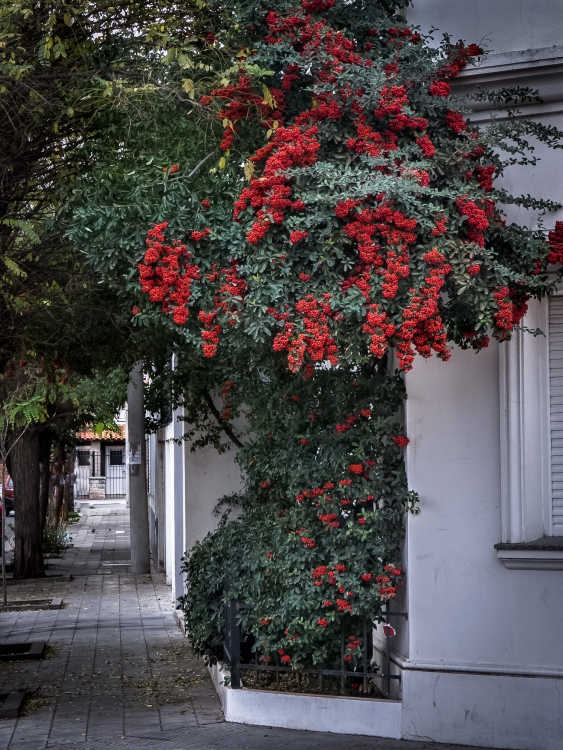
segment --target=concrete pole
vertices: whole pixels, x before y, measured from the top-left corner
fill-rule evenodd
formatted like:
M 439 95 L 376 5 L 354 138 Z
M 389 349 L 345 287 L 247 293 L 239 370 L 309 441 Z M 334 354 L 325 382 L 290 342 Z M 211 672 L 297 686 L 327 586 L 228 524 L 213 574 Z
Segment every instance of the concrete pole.
M 132 369 L 127 391 L 127 497 L 130 513 L 131 563 L 131 572 L 135 574 L 143 574 L 150 573 L 150 557 L 148 507 L 146 481 L 146 452 L 144 422 L 145 415 L 143 393 L 143 384 L 142 363 L 138 362 Z

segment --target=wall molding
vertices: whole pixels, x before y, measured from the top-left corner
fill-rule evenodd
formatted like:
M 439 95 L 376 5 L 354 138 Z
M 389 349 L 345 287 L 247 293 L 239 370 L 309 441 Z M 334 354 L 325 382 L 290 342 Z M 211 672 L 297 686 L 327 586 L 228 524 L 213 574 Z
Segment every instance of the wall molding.
M 516 107 L 520 117 L 529 117 L 553 115 L 563 112 L 563 45 L 554 45 L 547 47 L 482 55 L 472 66 L 465 69 L 453 83 L 452 87 L 455 94 L 463 98 L 469 97 L 479 89 L 513 87 L 517 86 L 530 88 L 539 91 L 542 102 L 523 102 Z M 493 114 L 500 120 L 507 119 L 506 113 L 491 107 L 489 102 L 469 102 L 473 112 L 470 120 L 475 123 L 488 121 Z
M 549 385 L 548 302 L 532 300 L 522 325 L 532 329 L 540 328 L 546 335 L 534 337 L 522 330 L 515 331 L 512 340 L 499 346 L 500 406 L 501 490 L 501 543 L 516 543 L 529 542 L 552 534 L 551 523 L 549 404 Z

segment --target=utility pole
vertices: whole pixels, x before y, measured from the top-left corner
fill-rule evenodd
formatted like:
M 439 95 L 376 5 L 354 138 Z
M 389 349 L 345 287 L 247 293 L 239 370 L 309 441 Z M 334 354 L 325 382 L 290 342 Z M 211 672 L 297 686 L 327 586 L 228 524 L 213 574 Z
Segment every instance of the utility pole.
M 150 573 L 150 555 L 148 509 L 146 479 L 146 452 L 144 423 L 145 415 L 143 392 L 144 387 L 143 380 L 142 363 L 138 361 L 131 371 L 127 392 L 127 480 L 128 502 L 130 513 L 131 561 L 131 572 L 137 574 L 143 574 Z

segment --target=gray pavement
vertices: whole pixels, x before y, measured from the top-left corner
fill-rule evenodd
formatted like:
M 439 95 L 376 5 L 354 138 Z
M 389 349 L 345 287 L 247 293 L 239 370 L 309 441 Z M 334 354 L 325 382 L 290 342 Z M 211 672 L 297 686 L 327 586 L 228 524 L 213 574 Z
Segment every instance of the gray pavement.
M 18 720 L 0 720 L 0 750 L 41 750 L 47 748 L 90 750 L 127 750 L 140 747 L 144 750 L 257 750 L 261 749 L 332 750 L 445 750 L 462 746 L 267 728 L 226 723 L 203 661 L 192 656 L 188 643 L 176 622 L 170 591 L 161 572 L 143 576 L 129 575 L 129 543 L 128 514 L 123 504 L 108 503 L 82 508 L 81 523 L 70 527 L 75 546 L 58 559 L 50 560 L 49 574 L 72 573 L 71 582 L 48 580 L 9 586 L 9 599 L 62 597 L 66 605 L 62 610 L 0 613 L 0 642 L 43 640 L 49 643 L 45 660 L 0 662 L 0 693 L 25 687 L 32 691 L 23 715 Z

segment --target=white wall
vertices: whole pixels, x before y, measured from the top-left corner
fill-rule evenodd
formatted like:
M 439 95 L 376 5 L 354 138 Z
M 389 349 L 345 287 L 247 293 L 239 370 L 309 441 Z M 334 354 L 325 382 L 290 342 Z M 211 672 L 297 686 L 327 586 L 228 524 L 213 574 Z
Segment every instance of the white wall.
M 442 32 L 448 32 L 455 42 L 460 38 L 470 43 L 483 43 L 486 48 L 499 52 L 544 47 L 561 43 L 561 25 L 563 17 L 563 2 L 559 0 L 413 0 L 413 7 L 408 9 L 407 16 L 409 23 L 420 25 L 425 32 L 433 26 L 440 30 L 433 37 L 439 41 Z
M 410 488 L 420 493 L 420 515 L 408 517 L 407 556 L 408 579 L 409 655 L 404 667 L 415 670 L 404 675 L 405 731 L 431 737 L 436 741 L 464 742 L 502 747 L 548 747 L 549 736 L 556 736 L 563 745 L 563 731 L 549 706 L 562 700 L 558 697 L 563 688 L 563 604 L 561 571 L 508 570 L 497 557 L 494 544 L 501 541 L 499 359 L 499 345 L 495 343 L 481 353 L 456 350 L 449 362 L 416 360 L 414 370 L 407 375 L 406 433 L 411 441 L 407 449 L 407 468 Z M 530 725 L 520 744 L 513 744 L 511 725 L 515 720 L 522 690 L 535 708 L 536 723 Z M 497 674 L 524 674 L 562 678 L 542 681 L 542 702 L 533 699 L 541 683 L 533 679 L 506 678 L 499 683 Z M 459 713 L 474 707 L 480 721 L 458 736 Z M 497 709 L 491 701 L 496 689 L 505 719 L 496 716 Z M 443 676 L 448 669 L 459 672 L 455 679 Z M 483 676 L 469 682 L 470 673 L 481 672 Z
M 242 486 L 239 465 L 235 462 L 236 451 L 235 447 L 221 454 L 211 446 L 207 446 L 192 453 L 190 443 L 184 443 L 185 476 L 185 550 L 189 551 L 197 541 L 201 541 L 209 532 L 215 530 L 220 520 L 220 515 L 214 512 L 218 502 L 223 496 L 238 491 Z M 225 511 L 223 506 L 221 513 Z M 232 512 L 231 517 L 236 515 Z
M 164 448 L 164 464 L 165 486 L 164 497 L 166 533 L 166 555 L 165 566 L 167 581 L 171 586 L 173 601 L 184 592 L 183 577 L 181 571 L 181 560 L 185 549 L 184 526 L 184 462 L 183 458 L 184 450 L 183 445 L 179 445 L 174 441 L 180 438 L 183 433 L 182 411 L 179 409 L 174 412 L 172 421 L 164 430 L 165 443 Z
M 408 518 L 409 618 L 410 632 L 409 657 L 415 663 L 445 664 L 517 671 L 563 671 L 563 617 L 562 576 L 560 571 L 507 570 L 498 559 L 493 545 L 501 540 L 500 485 L 500 454 L 498 344 L 480 353 L 456 350 L 448 364 L 437 360 L 417 361 L 412 372 L 407 375 L 406 427 L 411 442 L 407 450 L 407 468 L 410 488 L 420 493 L 421 514 Z

